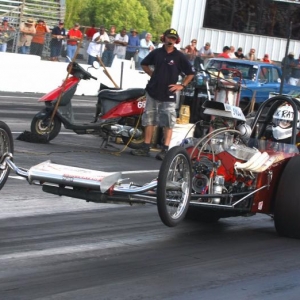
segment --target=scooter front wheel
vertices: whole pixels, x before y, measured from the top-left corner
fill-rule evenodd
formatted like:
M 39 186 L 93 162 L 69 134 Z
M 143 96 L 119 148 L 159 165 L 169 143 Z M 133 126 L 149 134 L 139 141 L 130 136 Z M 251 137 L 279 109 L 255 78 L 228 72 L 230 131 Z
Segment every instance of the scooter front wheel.
M 42 136 L 48 135 L 48 139 L 49 141 L 54 139 L 59 133 L 61 129 L 61 124 L 60 120 L 56 117 L 55 116 L 49 127 L 49 123 L 51 118 L 50 117 L 44 118 L 46 119 L 41 119 L 36 116 L 35 115 L 31 123 L 31 132 L 37 135 Z
M 9 128 L 5 122 L 0 121 L 0 155 L 2 159 L 3 154 L 8 153 L 9 153 L 13 154 L 14 148 L 13 144 L 13 140 L 10 128 Z M 0 189 L 2 189 L 9 175 L 10 170 L 9 166 L 5 164 L 5 165 L 1 166 L 4 167 L 0 169 Z

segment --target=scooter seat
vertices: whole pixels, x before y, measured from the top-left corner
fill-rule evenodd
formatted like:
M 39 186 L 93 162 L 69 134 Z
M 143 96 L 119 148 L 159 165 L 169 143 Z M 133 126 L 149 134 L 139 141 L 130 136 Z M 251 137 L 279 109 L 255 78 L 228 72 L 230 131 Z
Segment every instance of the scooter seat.
M 115 90 L 105 89 L 100 91 L 98 95 L 98 103 L 100 99 L 101 101 L 105 100 L 122 101 L 134 98 L 138 98 L 143 96 L 144 94 L 145 96 L 145 89 L 139 88 L 129 88 L 131 89 L 121 90 Z

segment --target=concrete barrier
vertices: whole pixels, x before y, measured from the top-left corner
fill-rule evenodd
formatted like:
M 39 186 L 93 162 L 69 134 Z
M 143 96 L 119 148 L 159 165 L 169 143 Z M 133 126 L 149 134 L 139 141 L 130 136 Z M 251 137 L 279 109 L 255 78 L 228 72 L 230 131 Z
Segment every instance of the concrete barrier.
M 59 86 L 60 86 L 67 76 L 67 62 L 59 62 L 43 61 L 39 56 L 0 52 L 0 91 L 7 92 L 22 92 L 43 93 L 47 93 Z M 80 64 L 84 69 L 89 71 L 94 76 L 98 78 L 98 80 L 81 80 L 76 91 L 76 95 L 83 95 L 92 96 L 97 95 L 97 93 L 101 82 L 102 83 L 110 87 L 115 87 L 109 79 L 104 73 L 102 67 L 96 70 L 85 64 Z M 135 70 L 130 69 L 130 62 L 126 60 L 124 64 L 122 86 L 123 89 L 134 88 L 145 88 L 149 79 L 148 75 Z M 122 60 L 116 60 L 111 68 L 106 68 L 115 82 L 120 86 L 121 70 L 121 64 Z

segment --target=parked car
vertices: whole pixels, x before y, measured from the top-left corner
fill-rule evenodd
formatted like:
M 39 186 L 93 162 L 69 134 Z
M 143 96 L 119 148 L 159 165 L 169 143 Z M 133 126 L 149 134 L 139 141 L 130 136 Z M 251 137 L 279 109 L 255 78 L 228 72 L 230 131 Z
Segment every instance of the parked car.
M 254 61 L 235 59 L 215 58 L 211 58 L 205 66 L 206 70 L 219 70 L 225 68 L 235 69 L 239 70 L 242 76 L 242 88 L 240 98 L 240 106 L 243 107 L 248 104 L 251 100 L 253 96 L 254 91 L 256 91 L 256 104 L 260 104 L 269 98 L 270 93 L 279 93 L 280 89 L 282 72 L 281 68 L 278 65 L 266 63 L 258 61 Z M 300 86 L 294 86 L 290 85 L 285 82 L 283 85 L 283 89 L 282 93 L 287 94 L 291 91 L 300 91 Z

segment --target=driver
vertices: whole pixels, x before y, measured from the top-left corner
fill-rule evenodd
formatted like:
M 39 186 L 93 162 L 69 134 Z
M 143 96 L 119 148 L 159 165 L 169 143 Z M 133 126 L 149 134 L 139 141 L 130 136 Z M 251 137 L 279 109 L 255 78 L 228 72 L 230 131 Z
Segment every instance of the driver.
M 273 120 L 272 133 L 274 140 L 278 141 L 282 143 L 290 143 L 290 138 L 292 135 L 292 124 L 294 117 L 294 111 L 292 106 L 287 104 L 285 104 L 279 107 L 278 107 L 273 116 Z M 300 146 L 300 137 L 297 135 L 297 146 Z M 298 111 L 298 115 L 297 128 L 299 128 L 300 127 L 299 118 L 300 116 Z M 297 130 L 297 134 L 298 134 L 299 130 Z

